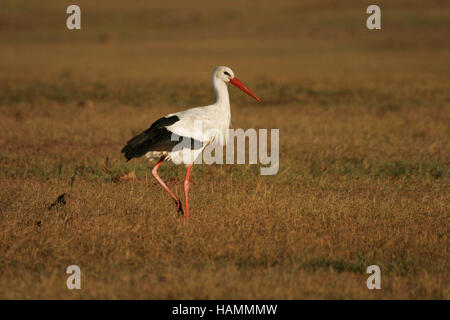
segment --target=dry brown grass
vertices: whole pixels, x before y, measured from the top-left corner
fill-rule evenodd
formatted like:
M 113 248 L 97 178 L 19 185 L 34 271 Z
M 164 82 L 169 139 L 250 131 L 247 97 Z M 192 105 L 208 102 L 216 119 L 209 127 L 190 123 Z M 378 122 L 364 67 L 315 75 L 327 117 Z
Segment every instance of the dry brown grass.
M 368 298 L 449 299 L 448 245 L 450 150 L 448 145 L 450 112 L 448 46 L 448 8 L 442 3 L 381 3 L 384 27 L 380 33 L 365 30 L 365 4 L 346 1 L 334 10 L 333 2 L 258 2 L 252 12 L 245 3 L 207 2 L 194 8 L 179 0 L 180 7 L 142 2 L 125 6 L 119 1 L 99 2 L 94 9 L 93 2 L 79 1 L 85 16 L 82 32 L 72 34 L 59 25 L 67 4 L 55 0 L 40 8 L 41 16 L 25 8 L 26 2 L 8 2 L 0 14 L 3 30 L 0 39 L 0 102 L 0 253 L 0 298 L 181 298 L 288 299 L 313 298 L 362 299 Z M 143 159 L 126 163 L 118 152 L 128 138 L 150 124 L 156 117 L 190 106 L 207 104 L 214 98 L 209 85 L 209 72 L 216 65 L 229 64 L 241 79 L 264 100 L 259 105 L 231 88 L 233 127 L 280 128 L 280 172 L 275 176 L 260 176 L 258 166 L 195 166 L 192 175 L 190 226 L 176 217 L 174 206 L 167 194 L 151 179 L 149 165 Z M 72 263 L 82 267 L 82 291 L 67 291 L 65 268 Z M 366 266 L 377 263 L 382 269 L 382 291 L 369 291 L 366 287 Z M 165 164 L 160 174 L 180 194 L 184 168 Z M 61 193 L 68 193 L 67 204 L 47 209 Z M 116 177 L 134 170 L 138 178 L 117 182 Z

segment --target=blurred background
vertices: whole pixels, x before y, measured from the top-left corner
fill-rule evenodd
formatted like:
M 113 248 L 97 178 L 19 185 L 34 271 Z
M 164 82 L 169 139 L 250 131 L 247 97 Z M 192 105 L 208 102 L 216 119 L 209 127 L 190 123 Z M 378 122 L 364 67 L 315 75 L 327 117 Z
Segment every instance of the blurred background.
M 385 77 L 416 78 L 425 73 L 433 73 L 443 77 L 448 71 L 448 56 L 449 8 L 445 1 L 378 1 L 382 14 L 382 30 L 374 31 L 366 29 L 366 9 L 371 1 L 289 1 L 171 1 L 78 1 L 82 14 L 82 30 L 69 31 L 66 27 L 66 9 L 70 1 L 18 1 L 2 1 L 0 37 L 1 80 L 25 78 L 48 79 L 65 74 L 77 79 L 104 81 L 145 81 L 180 80 L 207 84 L 213 66 L 224 64 L 234 68 L 243 80 L 267 80 L 286 81 L 310 79 L 336 79 L 347 81 L 363 79 L 381 80 Z

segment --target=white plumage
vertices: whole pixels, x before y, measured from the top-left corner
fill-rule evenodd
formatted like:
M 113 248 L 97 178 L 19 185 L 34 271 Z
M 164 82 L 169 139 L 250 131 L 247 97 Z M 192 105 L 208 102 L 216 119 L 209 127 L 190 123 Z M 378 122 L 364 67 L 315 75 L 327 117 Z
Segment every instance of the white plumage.
M 122 150 L 128 160 L 145 155 L 150 160 L 159 160 L 152 172 L 154 176 L 169 193 L 177 204 L 178 213 L 183 213 L 181 202 L 165 184 L 156 172 L 162 161 L 171 161 L 177 164 L 185 163 L 188 167 L 184 185 L 185 189 L 186 218 L 188 219 L 188 203 L 189 177 L 191 166 L 207 145 L 211 143 L 216 143 L 223 147 L 227 141 L 227 130 L 230 126 L 231 112 L 227 83 L 233 84 L 254 98 L 260 100 L 236 78 L 233 71 L 229 67 L 221 66 L 215 68 L 212 74 L 212 82 L 216 97 L 216 102 L 211 105 L 194 108 L 171 114 L 157 120 L 145 131 L 130 140 Z M 194 143 L 185 144 L 186 147 L 179 148 L 179 144 L 183 139 Z

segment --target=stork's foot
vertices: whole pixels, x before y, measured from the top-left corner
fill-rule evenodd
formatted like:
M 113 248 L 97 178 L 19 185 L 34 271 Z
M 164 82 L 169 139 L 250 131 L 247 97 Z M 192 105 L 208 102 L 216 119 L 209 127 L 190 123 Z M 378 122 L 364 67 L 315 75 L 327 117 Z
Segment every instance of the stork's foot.
M 176 201 L 175 199 L 177 214 L 180 216 L 184 216 L 184 212 L 182 204 L 180 200 L 178 198 Z

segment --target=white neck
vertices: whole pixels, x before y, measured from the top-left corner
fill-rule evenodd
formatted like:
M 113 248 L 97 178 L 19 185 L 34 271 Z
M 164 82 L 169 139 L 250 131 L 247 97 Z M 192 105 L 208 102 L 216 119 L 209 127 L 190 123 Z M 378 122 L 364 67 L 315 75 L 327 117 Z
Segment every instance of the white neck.
M 219 139 L 220 143 L 225 144 L 227 140 L 227 134 L 226 130 L 230 127 L 231 116 L 229 96 L 227 85 L 224 81 L 218 78 L 214 77 L 214 73 L 212 78 L 213 86 L 214 90 L 216 94 L 216 100 L 215 104 L 211 106 L 214 110 L 215 125 L 216 129 L 223 130 L 221 135 L 219 135 Z
M 230 106 L 229 96 L 227 87 L 226 83 L 222 80 L 218 78 L 214 77 L 214 74 L 213 77 L 213 87 L 216 94 L 216 100 L 215 105 L 222 107 L 229 110 Z

